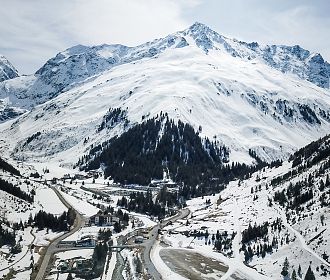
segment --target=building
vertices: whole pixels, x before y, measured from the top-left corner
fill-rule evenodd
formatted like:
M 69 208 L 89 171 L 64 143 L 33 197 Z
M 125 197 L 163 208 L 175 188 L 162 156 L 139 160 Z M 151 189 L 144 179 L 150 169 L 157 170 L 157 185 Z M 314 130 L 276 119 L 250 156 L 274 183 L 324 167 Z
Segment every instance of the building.
M 120 221 L 119 217 L 114 216 L 111 214 L 97 213 L 89 218 L 89 223 L 90 225 L 103 226 L 110 226 L 114 225 L 115 222 L 119 223 Z
M 80 238 L 81 239 L 76 241 L 76 247 L 95 247 L 97 242 L 97 238 L 95 236 L 91 235 L 85 235 L 87 236 L 83 236 Z

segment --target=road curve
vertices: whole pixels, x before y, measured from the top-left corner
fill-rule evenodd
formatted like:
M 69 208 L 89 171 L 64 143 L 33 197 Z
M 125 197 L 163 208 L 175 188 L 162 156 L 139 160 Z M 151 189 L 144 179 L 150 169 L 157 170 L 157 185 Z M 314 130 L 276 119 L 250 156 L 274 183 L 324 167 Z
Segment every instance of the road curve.
M 186 208 L 181 210 L 180 210 L 178 214 L 165 220 L 161 223 L 154 226 L 151 231 L 150 234 L 151 234 L 150 239 L 145 242 L 141 245 L 145 247 L 144 249 L 143 256 L 143 261 L 146 268 L 149 276 L 153 279 L 157 280 L 162 279 L 161 275 L 157 270 L 152 261 L 150 257 L 151 250 L 155 242 L 158 235 L 158 230 L 163 227 L 169 222 L 174 222 L 180 219 L 184 219 L 185 218 L 190 214 L 190 210 Z
M 10 268 L 19 262 L 24 258 L 25 258 L 27 254 L 30 250 L 29 248 L 22 257 L 14 262 L 8 266 L 1 269 L 0 268 L 0 272 Z M 34 242 L 36 238 L 32 231 L 32 230 L 31 228 L 30 233 L 33 237 L 33 239 L 29 246 L 31 247 L 31 246 Z
M 55 187 L 51 187 L 52 189 L 56 194 L 59 198 L 60 200 L 68 209 L 71 208 L 75 211 L 76 215 L 75 223 L 74 224 L 72 229 L 68 232 L 58 237 L 52 241 L 51 242 L 48 246 L 45 254 L 43 258 L 36 277 L 35 280 L 42 280 L 45 278 L 45 274 L 50 260 L 53 254 L 58 251 L 57 247 L 60 242 L 66 238 L 79 230 L 83 225 L 84 220 L 82 215 L 77 211 L 65 200 L 61 194 Z

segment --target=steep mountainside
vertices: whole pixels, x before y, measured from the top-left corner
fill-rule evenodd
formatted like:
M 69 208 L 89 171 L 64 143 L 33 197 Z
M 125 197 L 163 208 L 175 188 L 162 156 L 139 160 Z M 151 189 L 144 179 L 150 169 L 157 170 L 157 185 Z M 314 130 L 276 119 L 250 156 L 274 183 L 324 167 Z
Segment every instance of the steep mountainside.
M 4 90 L 4 81 L 7 81 L 15 78 L 19 76 L 17 71 L 14 67 L 4 56 L 0 55 L 0 88 L 2 88 L 0 91 L 0 123 L 7 120 L 15 117 L 23 113 L 24 112 L 16 102 L 13 102 L 15 103 L 14 107 L 10 105 L 12 102 L 8 100 L 7 95 L 8 94 L 3 94 Z M 16 88 L 15 91 L 16 93 Z
M 254 160 L 248 155 L 249 149 L 253 149 L 262 160 L 270 161 L 285 157 L 298 148 L 326 134 L 330 127 L 330 96 L 326 84 L 329 64 L 318 56 L 299 47 L 273 46 L 261 46 L 256 43 L 249 44 L 221 36 L 204 25 L 196 23 L 188 29 L 136 47 L 127 47 L 120 45 L 105 45 L 93 47 L 76 46 L 61 53 L 47 62 L 35 75 L 11 79 L 0 84 L 0 95 L 6 102 L 8 108 L 24 108 L 31 111 L 17 119 L 14 123 L 2 125 L 3 139 L 7 145 L 2 149 L 14 152 L 14 156 L 20 159 L 52 157 L 56 161 L 61 159 L 62 164 L 72 166 L 81 155 L 89 153 L 90 149 L 124 132 L 145 120 L 155 117 L 163 112 L 176 123 L 180 121 L 189 124 L 204 137 L 215 140 L 229 149 L 229 160 L 250 163 Z M 99 129 L 110 110 L 125 110 L 125 117 L 112 125 Z
M 330 218 L 329 204 L 330 198 L 330 160 L 329 145 L 330 137 L 328 136 L 306 146 L 291 156 L 290 160 L 275 168 L 265 168 L 255 173 L 249 178 L 245 180 L 238 180 L 230 182 L 217 198 L 207 197 L 203 199 L 199 210 L 194 210 L 194 218 L 189 220 L 190 224 L 180 225 L 174 224 L 172 229 L 184 235 L 188 231 L 191 237 L 203 224 L 204 229 L 198 236 L 204 236 L 206 231 L 205 244 L 214 236 L 218 235 L 217 230 L 233 237 L 228 244 L 224 238 L 217 238 L 215 245 L 219 252 L 230 255 L 237 261 L 233 265 L 235 270 L 240 270 L 242 264 L 252 267 L 270 279 L 281 279 L 285 276 L 297 275 L 302 279 L 312 279 L 305 278 L 309 265 L 313 271 L 316 279 L 329 279 L 330 273 L 330 260 L 329 256 L 330 248 L 330 230 L 329 226 Z M 188 203 L 193 210 L 199 207 L 196 201 L 202 200 L 196 199 Z M 182 240 L 182 237 L 177 234 L 172 239 Z M 287 268 L 284 264 L 286 257 L 288 264 Z M 212 199 L 213 203 L 207 203 L 208 199 Z M 186 242 L 181 242 L 183 248 Z M 192 242 L 190 237 L 187 243 Z
M 18 72 L 14 67 L 4 56 L 0 55 L 0 82 L 17 77 L 18 77 Z
M 79 83 L 114 67 L 119 65 L 157 56 L 168 49 L 185 48 L 191 45 L 197 46 L 207 54 L 211 49 L 220 52 L 224 52 L 241 59 L 257 60 L 285 73 L 292 73 L 323 88 L 329 88 L 330 65 L 318 54 L 311 53 L 299 46 L 261 46 L 256 42 L 246 43 L 220 35 L 203 24 L 196 23 L 187 29 L 153 41 L 134 47 L 129 47 L 121 45 L 102 45 L 91 47 L 77 45 L 62 52 L 47 61 L 34 75 L 0 84 L 0 98 L 8 97 L 11 105 L 24 109 L 31 109 L 34 105 L 42 103 L 75 86 Z M 16 77 L 12 74 L 10 78 Z

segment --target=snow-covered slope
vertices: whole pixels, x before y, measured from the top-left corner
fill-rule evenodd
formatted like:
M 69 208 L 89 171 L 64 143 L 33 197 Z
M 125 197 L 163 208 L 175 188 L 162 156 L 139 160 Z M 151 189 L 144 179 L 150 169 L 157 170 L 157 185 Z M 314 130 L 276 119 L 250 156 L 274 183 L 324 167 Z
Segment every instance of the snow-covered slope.
M 135 47 L 129 47 L 121 45 L 102 45 L 91 47 L 77 45 L 62 52 L 47 61 L 34 75 L 0 85 L 0 98 L 6 96 L 11 100 L 11 105 L 26 109 L 30 109 L 33 105 L 40 104 L 52 98 L 83 81 L 119 65 L 147 58 L 157 57 L 161 53 L 168 49 L 185 48 L 191 45 L 196 46 L 207 54 L 211 50 L 217 50 L 217 52 L 225 52 L 239 59 L 257 60 L 285 73 L 292 73 L 323 88 L 329 88 L 330 65 L 325 61 L 320 54 L 313 54 L 299 46 L 261 46 L 257 43 L 247 43 L 225 37 L 217 33 L 201 23 L 196 23 L 187 29 Z M 15 98 L 25 101 L 20 102 Z
M 0 82 L 17 77 L 18 77 L 18 72 L 12 64 L 2 55 L 0 55 Z
M 14 67 L 4 56 L 0 55 L 0 110 L 0 122 L 5 121 L 11 118 L 17 117 L 19 115 L 23 113 L 23 109 L 17 108 L 16 102 L 9 101 L 6 94 L 3 94 L 5 87 L 4 88 L 5 81 L 7 81 L 15 78 L 19 76 L 17 71 Z M 10 105 L 9 104 L 15 103 L 14 107 Z M 16 89 L 15 87 L 15 91 L 16 93 Z
M 81 82 L 90 79 L 92 80 L 97 75 L 118 65 L 154 56 L 168 48 L 179 48 L 187 45 L 184 38 L 175 34 L 162 39 L 160 39 L 135 47 L 129 47 L 121 45 L 103 45 L 91 47 L 80 45 L 75 46 L 64 51 L 49 60 L 33 75 L 18 78 L 4 83 L 0 83 L 0 98 L 7 98 L 10 105 L 24 109 L 30 109 L 55 97 L 61 93 L 71 88 L 76 86 Z
M 252 159 L 246 154 L 249 148 L 255 150 L 260 157 L 268 161 L 286 156 L 294 150 L 325 134 L 330 129 L 330 99 L 329 90 L 316 85 L 322 80 L 328 78 L 328 71 L 318 73 L 317 67 L 307 63 L 313 61 L 323 69 L 327 69 L 328 65 L 320 56 L 313 55 L 299 47 L 271 46 L 262 47 L 255 43 L 249 44 L 226 38 L 211 30 L 204 25 L 196 23 L 186 30 L 133 48 L 117 45 L 105 45 L 94 47 L 76 46 L 61 53 L 51 59 L 33 76 L 20 77 L 1 84 L 6 93 L 0 93 L 7 101 L 32 111 L 18 118 L 9 128 L 9 124 L 3 125 L 6 129 L 2 134 L 9 152 L 15 149 L 15 156 L 19 158 L 53 156 L 72 164 L 93 145 L 100 143 L 120 133 L 145 119 L 153 117 L 165 112 L 173 119 L 189 123 L 197 130 L 201 127 L 201 134 L 217 140 L 231 149 L 230 160 L 250 163 Z M 120 123 L 116 126 L 99 131 L 103 118 L 111 108 L 120 108 L 126 111 L 129 124 Z
M 330 191 L 330 137 L 328 136 L 310 144 L 290 157 L 290 160 L 274 168 L 265 168 L 255 173 L 248 179 L 231 181 L 219 195 L 215 195 L 196 198 L 187 201 L 192 216 L 187 220 L 179 221 L 163 228 L 163 235 L 161 240 L 175 249 L 188 248 L 211 257 L 217 257 L 230 267 L 228 274 L 258 272 L 263 275 L 250 276 L 245 279 L 283 279 L 281 272 L 286 257 L 289 263 L 288 273 L 290 277 L 294 270 L 303 280 L 310 265 L 317 279 L 329 279 L 330 271 L 329 255 L 330 249 L 329 207 Z M 220 240 L 223 246 L 218 246 L 215 239 Z

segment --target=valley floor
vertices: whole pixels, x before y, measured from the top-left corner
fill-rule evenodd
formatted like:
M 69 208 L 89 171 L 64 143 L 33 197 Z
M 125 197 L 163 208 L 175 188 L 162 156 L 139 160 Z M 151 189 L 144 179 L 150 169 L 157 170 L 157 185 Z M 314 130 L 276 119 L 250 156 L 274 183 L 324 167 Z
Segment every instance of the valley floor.
M 282 279 L 281 271 L 286 257 L 289 261 L 289 274 L 300 266 L 304 275 L 310 263 L 318 279 L 325 280 L 328 276 L 322 276 L 323 268 L 330 269 L 329 263 L 322 258 L 322 253 L 330 251 L 329 237 L 330 232 L 327 226 L 330 221 L 329 208 L 322 212 L 325 218 L 321 224 L 319 208 L 313 208 L 305 215 L 309 216 L 294 223 L 288 220 L 284 209 L 275 202 L 269 203 L 276 189 L 270 186 L 271 179 L 286 172 L 289 168 L 289 164 L 285 163 L 276 169 L 266 169 L 254 174 L 249 179 L 242 181 L 233 181 L 219 194 L 187 200 L 187 208 L 190 212 L 188 216 L 182 219 L 165 222 L 160 226 L 159 235 L 154 236 L 151 232 L 156 232 L 157 223 L 144 214 L 129 213 L 136 223 L 136 228 L 145 228 L 149 234 L 151 249 L 150 257 L 155 267 L 164 279 L 249 279 L 253 280 Z M 122 192 L 118 186 L 109 186 L 109 181 L 100 178 L 95 180 L 90 179 L 70 181 L 65 179 L 57 183 L 62 197 L 87 219 L 99 211 L 98 207 L 117 207 L 116 203 Z M 32 259 L 36 263 L 39 257 L 39 249 L 49 244 L 49 240 L 64 233 L 54 233 L 27 228 L 23 231 L 18 231 L 18 235 L 22 236 L 22 252 L 10 258 L 6 258 L 6 247 L 1 248 L 0 275 L 6 276 L 13 267 L 17 279 L 25 279 L 31 272 L 29 267 Z M 13 206 L 3 205 L 0 211 L 9 219 L 27 219 L 29 213 L 43 208 L 52 213 L 57 214 L 66 209 L 51 188 L 39 182 L 34 182 L 29 185 L 22 184 L 22 188 L 27 190 L 32 188 L 36 189 L 36 202 L 32 208 L 11 198 L 5 193 L 0 198 L 9 203 Z M 107 258 L 104 274 L 99 279 L 105 280 L 114 279 L 119 275 L 124 279 L 138 279 L 142 277 L 136 266 L 137 255 L 144 263 L 143 250 L 147 245 L 142 244 L 140 248 L 125 249 L 120 253 L 113 252 Z M 241 234 L 251 225 L 260 225 L 266 222 L 270 224 L 280 220 L 280 230 L 270 230 L 266 239 L 259 239 L 248 244 L 255 250 L 265 242 L 275 238 L 281 241 L 273 249 L 272 253 L 254 254 L 249 260 L 245 259 Z M 61 260 L 74 256 L 91 257 L 92 249 L 84 249 L 57 253 L 53 267 L 56 268 Z M 85 226 L 69 237 L 65 241 L 77 240 L 84 235 L 97 235 L 101 227 Z M 113 235 L 114 245 L 120 237 L 128 234 L 134 230 L 130 221 L 128 228 L 120 233 Z M 49 279 L 66 279 L 67 274 L 63 273 L 58 274 L 53 268 Z M 223 244 L 220 250 L 215 250 L 217 240 L 219 234 Z M 29 249 L 33 243 L 35 250 Z M 102 192 L 103 196 L 95 195 Z

